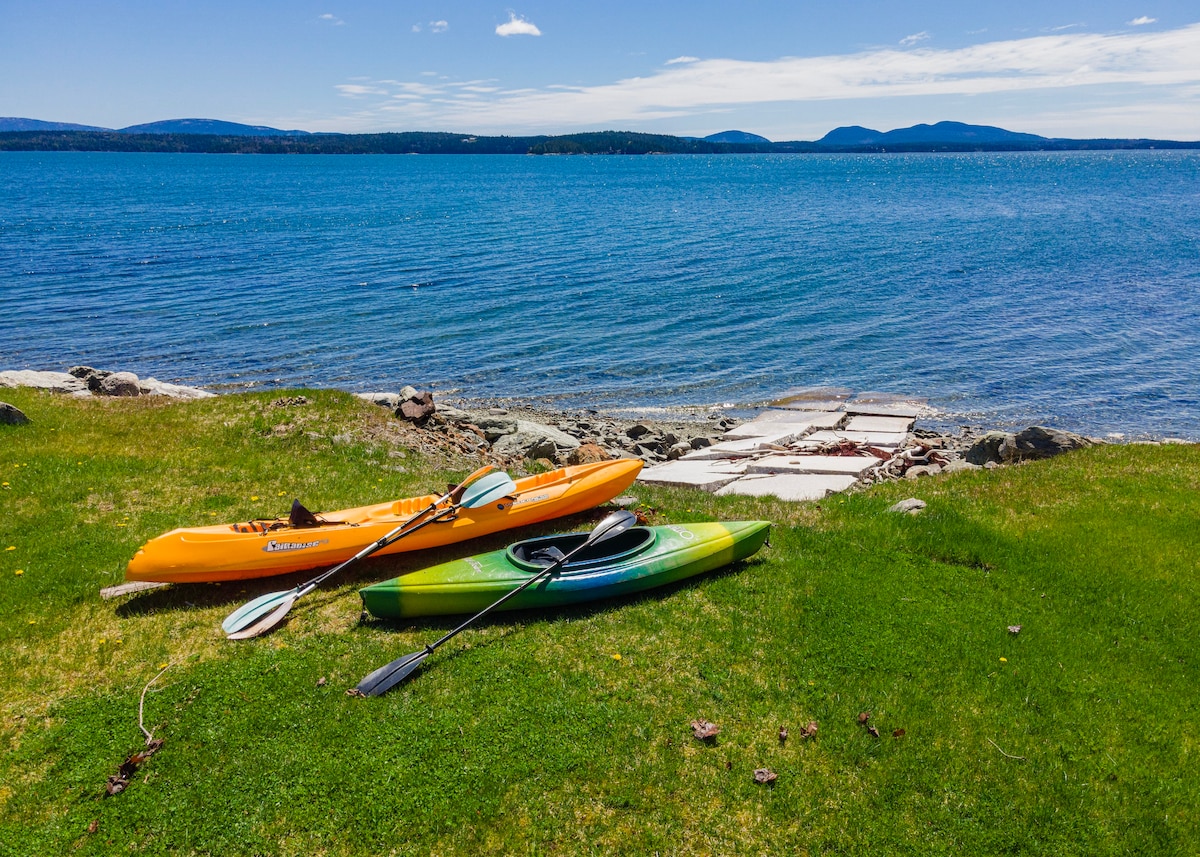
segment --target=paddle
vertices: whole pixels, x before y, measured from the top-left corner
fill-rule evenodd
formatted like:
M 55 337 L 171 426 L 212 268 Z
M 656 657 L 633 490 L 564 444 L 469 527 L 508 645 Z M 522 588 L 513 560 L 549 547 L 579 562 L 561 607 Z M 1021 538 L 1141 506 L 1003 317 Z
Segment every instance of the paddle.
M 268 631 L 280 622 L 299 598 L 313 591 L 324 581 L 353 563 L 368 556 L 430 523 L 448 517 L 462 507 L 473 508 L 485 505 L 515 491 L 515 484 L 507 474 L 493 471 L 493 467 L 489 465 L 472 473 L 451 491 L 408 519 L 379 539 L 371 543 L 354 556 L 291 590 L 267 593 L 254 599 L 231 613 L 221 624 L 229 639 L 248 639 Z M 452 504 L 436 512 L 438 505 L 448 501 Z M 436 513 L 419 523 L 416 521 L 432 512 Z
M 591 532 L 583 543 L 565 555 L 561 555 L 550 565 L 536 573 L 523 583 L 422 650 L 401 657 L 374 671 L 362 679 L 354 690 L 365 696 L 377 696 L 386 692 L 406 678 L 435 650 L 474 622 L 523 590 L 551 574 L 564 565 L 574 556 L 587 547 L 618 535 L 637 523 L 636 515 L 631 512 L 622 510 L 610 514 Z

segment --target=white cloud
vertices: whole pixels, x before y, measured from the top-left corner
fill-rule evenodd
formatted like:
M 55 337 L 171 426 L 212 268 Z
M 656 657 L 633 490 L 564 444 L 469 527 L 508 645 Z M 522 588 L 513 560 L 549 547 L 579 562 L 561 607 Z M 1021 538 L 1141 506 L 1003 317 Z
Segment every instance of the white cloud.
M 432 33 L 440 33 L 445 32 L 450 27 L 446 20 L 429 21 L 429 26 Z
M 319 16 L 319 19 L 335 26 L 341 26 L 345 24 L 343 20 L 330 13 L 326 13 Z
M 923 31 L 918 33 L 910 35 L 900 40 L 899 44 L 908 47 L 930 39 L 930 33 Z
M 688 56 L 680 56 L 666 61 L 666 65 L 682 64 L 699 62 L 700 58 L 692 56 Z
M 521 17 L 517 16 L 514 12 L 510 12 L 510 20 L 506 23 L 497 26 L 495 30 L 497 35 L 504 37 L 515 35 L 523 35 L 540 36 L 542 34 L 538 27 L 532 23 Z
M 651 74 L 592 86 L 551 84 L 535 89 L 505 89 L 496 81 L 431 81 L 425 84 L 373 85 L 388 92 L 426 95 L 423 100 L 406 99 L 404 105 L 385 97 L 376 112 L 356 114 L 357 127 L 401 126 L 431 123 L 477 133 L 607 127 L 639 128 L 732 110 L 789 111 L 794 115 L 824 102 L 911 99 L 910 104 L 932 105 L 931 99 L 1001 96 L 1006 104 L 1038 92 L 1063 104 L 1071 91 L 1098 93 L 1119 92 L 1121 103 L 1144 106 L 1169 102 L 1196 131 L 1182 135 L 1193 140 L 1200 132 L 1200 74 L 1200 23 L 1173 30 L 1113 34 L 1065 33 L 978 44 L 951 50 L 886 48 L 845 55 L 781 58 L 770 61 L 712 59 L 670 64 Z M 347 84 L 338 88 L 344 96 L 367 97 L 369 86 Z M 482 84 L 497 91 L 466 90 Z
M 1147 16 L 1141 16 L 1128 22 L 1128 25 L 1133 26 L 1141 26 L 1156 23 L 1158 19 Z

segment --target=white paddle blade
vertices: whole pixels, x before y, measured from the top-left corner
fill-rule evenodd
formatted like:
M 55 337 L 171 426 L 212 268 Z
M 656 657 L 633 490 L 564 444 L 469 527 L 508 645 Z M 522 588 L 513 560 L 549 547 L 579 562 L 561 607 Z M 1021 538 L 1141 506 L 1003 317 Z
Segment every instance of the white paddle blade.
M 516 491 L 516 484 L 507 473 L 493 471 L 470 485 L 463 494 L 460 505 L 469 508 L 478 508 L 501 499 Z
M 238 608 L 228 615 L 221 625 L 222 630 L 227 634 L 239 631 L 258 621 L 263 616 L 275 610 L 278 605 L 294 594 L 295 590 L 269 592 L 252 600 Z
M 227 634 L 227 639 L 234 640 L 241 640 L 253 638 L 267 632 L 278 625 L 288 613 L 295 602 L 296 596 L 292 594 L 270 613 L 255 624 L 236 632 Z
M 469 485 L 496 469 L 493 465 L 488 464 L 480 468 L 467 476 L 446 495 L 438 502 L 443 502 L 449 500 L 452 505 L 458 505 L 461 501 L 462 497 Z

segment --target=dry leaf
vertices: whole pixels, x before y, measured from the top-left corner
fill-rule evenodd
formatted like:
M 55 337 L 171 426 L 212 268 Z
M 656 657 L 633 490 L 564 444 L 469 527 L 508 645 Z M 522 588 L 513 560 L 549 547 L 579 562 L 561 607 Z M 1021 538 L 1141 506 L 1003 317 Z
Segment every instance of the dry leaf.
M 818 731 L 818 723 L 815 721 L 810 721 L 804 728 L 801 733 L 803 738 L 810 738 L 815 737 Z
M 1010 625 L 1007 629 L 1010 633 L 1016 635 L 1021 631 L 1022 627 L 1021 625 Z
M 858 716 L 858 723 L 864 725 L 867 723 L 871 716 L 870 712 L 861 712 Z
M 712 740 L 720 731 L 720 727 L 708 720 L 692 720 L 691 725 L 694 737 L 700 740 Z
M 774 782 L 777 778 L 777 774 L 774 772 L 766 768 L 762 768 L 754 770 L 754 779 L 757 784 L 768 784 Z
M 87 833 L 91 834 L 95 834 L 97 832 L 99 824 L 98 823 L 98 819 L 93 819 L 89 824 L 87 828 Z
M 778 738 L 781 744 L 787 741 L 788 735 L 788 731 L 787 727 L 780 725 L 778 732 Z
M 867 728 L 868 733 L 873 737 L 878 738 L 880 734 L 877 728 L 870 724 Z
M 901 738 L 906 734 L 906 730 L 903 728 L 898 728 L 893 731 L 892 736 L 895 738 Z
M 327 682 L 327 678 L 323 676 L 318 679 L 317 684 L 318 688 L 324 686 Z

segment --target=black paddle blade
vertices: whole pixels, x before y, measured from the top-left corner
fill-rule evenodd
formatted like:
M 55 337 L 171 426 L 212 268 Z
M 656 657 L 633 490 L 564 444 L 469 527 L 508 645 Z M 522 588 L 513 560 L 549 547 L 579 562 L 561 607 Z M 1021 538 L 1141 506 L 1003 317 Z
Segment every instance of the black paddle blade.
M 431 649 L 425 649 L 399 658 L 375 670 L 362 679 L 355 689 L 364 696 L 377 696 L 382 695 L 409 676 L 425 659 L 430 653 Z

